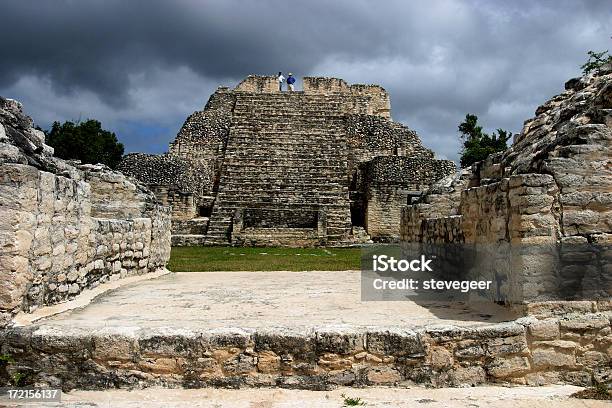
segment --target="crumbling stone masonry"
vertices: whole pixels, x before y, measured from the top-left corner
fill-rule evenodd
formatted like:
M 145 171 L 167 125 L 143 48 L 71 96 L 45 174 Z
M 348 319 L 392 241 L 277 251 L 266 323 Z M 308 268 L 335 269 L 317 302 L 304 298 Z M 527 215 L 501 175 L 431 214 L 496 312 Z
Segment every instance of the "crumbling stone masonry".
M 612 298 L 612 68 L 597 74 L 569 80 L 565 85 L 566 91 L 537 108 L 535 117 L 526 121 L 521 132 L 507 151 L 491 156 L 457 178 L 448 178 L 431 187 L 419 202 L 405 208 L 402 213 L 401 234 L 403 240 L 430 245 L 462 244 L 467 248 L 487 248 L 491 256 L 483 256 L 477 270 L 463 271 L 465 279 L 477 276 L 491 279 L 499 284 L 495 300 L 513 304 L 551 300 L 575 301 Z
M 511 322 L 479 327 L 438 326 L 419 328 L 371 328 L 327 327 L 303 332 L 288 329 L 250 330 L 237 329 L 197 330 L 170 328 L 105 327 L 94 330 L 55 328 L 50 325 L 13 328 L 5 333 L 2 351 L 13 356 L 18 363 L 9 367 L 9 375 L 14 372 L 26 373 L 30 382 L 43 386 L 86 389 L 96 389 L 156 386 L 177 387 L 277 387 L 323 390 L 339 386 L 409 386 L 416 384 L 438 387 L 453 386 L 471 386 L 488 383 L 501 383 L 539 385 L 555 383 L 568 383 L 584 386 L 611 381 L 610 360 L 610 319 L 607 313 L 596 312 L 596 304 L 589 304 L 591 311 L 563 316 L 532 316 Z
M 164 268 L 169 258 L 170 246 L 170 219 L 169 208 L 161 206 L 148 189 L 101 165 L 81 165 L 67 162 L 53 156 L 53 149 L 44 144 L 44 134 L 32 127 L 32 120 L 23 114 L 21 105 L 13 100 L 0 98 L 0 281 L 0 327 L 5 326 L 18 311 L 32 311 L 40 306 L 58 303 L 75 297 L 85 289 L 94 287 L 107 281 L 149 272 Z
M 368 238 L 363 229 L 375 240 L 398 240 L 400 208 L 435 181 L 455 172 L 453 162 L 434 159 L 432 151 L 423 147 L 415 132 L 391 120 L 389 95 L 377 85 L 349 85 L 341 79 L 308 77 L 303 79 L 303 91 L 280 93 L 275 77 L 249 76 L 234 89 L 220 88 L 211 96 L 204 109 L 191 115 L 186 121 L 166 155 L 157 156 L 138 154 L 126 155 L 120 166 L 121 170 L 148 185 L 163 203 L 173 206 L 173 245 L 278 245 L 291 246 L 342 245 L 358 242 Z

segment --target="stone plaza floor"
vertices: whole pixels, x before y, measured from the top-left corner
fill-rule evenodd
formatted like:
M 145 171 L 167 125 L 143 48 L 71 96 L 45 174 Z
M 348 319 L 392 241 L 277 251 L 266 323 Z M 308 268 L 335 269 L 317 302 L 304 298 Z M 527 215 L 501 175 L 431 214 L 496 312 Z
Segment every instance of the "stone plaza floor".
M 105 326 L 160 327 L 207 329 L 234 327 L 248 329 L 282 327 L 301 329 L 331 326 L 370 327 L 375 326 L 415 328 L 436 324 L 449 324 L 469 327 L 514 319 L 507 311 L 488 306 L 486 311 L 471 310 L 461 303 L 448 304 L 408 301 L 360 301 L 360 271 L 278 272 L 204 272 L 172 273 L 156 278 L 126 285 L 96 297 L 89 305 L 36 322 L 56 326 L 66 325 L 75 328 L 96 328 Z
M 581 388 L 567 385 L 554 385 L 542 387 L 516 387 L 484 386 L 472 388 L 454 388 L 430 389 L 423 387 L 415 387 L 408 389 L 383 387 L 353 388 L 341 388 L 330 391 L 317 391 L 274 389 L 242 389 L 238 390 L 218 389 L 177 389 L 151 388 L 140 390 L 73 391 L 62 396 L 62 403 L 44 403 L 36 406 L 52 408 L 196 408 L 340 408 L 344 406 L 344 396 L 352 398 L 361 398 L 368 408 L 410 408 L 417 407 L 440 408 L 601 408 L 610 406 L 610 401 L 582 400 L 568 397 Z M 32 405 L 7 404 L 8 407 L 32 407 Z

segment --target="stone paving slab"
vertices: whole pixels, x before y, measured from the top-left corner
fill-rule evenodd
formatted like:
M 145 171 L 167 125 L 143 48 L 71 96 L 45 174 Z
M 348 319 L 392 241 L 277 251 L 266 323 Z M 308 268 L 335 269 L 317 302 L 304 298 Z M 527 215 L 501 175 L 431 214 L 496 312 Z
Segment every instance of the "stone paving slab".
M 462 326 L 475 326 L 511 320 L 512 316 L 502 309 L 488 309 L 485 313 L 469 310 L 462 304 L 415 303 L 411 301 L 377 302 L 364 302 L 360 300 L 360 271 L 311 271 L 307 272 L 227 272 L 175 273 L 119 288 L 97 298 L 85 307 L 51 317 L 38 323 L 77 328 L 95 328 L 108 326 L 153 327 L 167 327 L 197 329 L 208 329 L 234 327 L 246 329 L 258 329 L 276 327 L 285 327 L 293 329 L 309 329 L 314 327 L 347 325 L 352 327 L 385 326 L 421 327 L 436 324 L 452 324 Z
M 63 403 L 49 403 L 36 405 L 40 407 L 71 408 L 143 408 L 190 408 L 194 407 L 209 408 L 338 408 L 343 407 L 343 394 L 349 397 L 362 399 L 368 408 L 412 408 L 416 407 L 437 408 L 584 408 L 610 407 L 609 401 L 580 400 L 567 397 L 581 388 L 572 386 L 556 386 L 541 387 L 505 387 L 489 386 L 470 388 L 454 388 L 430 389 L 419 387 L 405 389 L 374 387 L 364 389 L 342 388 L 331 391 L 311 391 L 278 389 L 238 390 L 216 389 L 174 389 L 152 388 L 142 390 L 74 391 L 63 395 Z M 6 407 L 31 407 L 32 405 L 10 405 Z

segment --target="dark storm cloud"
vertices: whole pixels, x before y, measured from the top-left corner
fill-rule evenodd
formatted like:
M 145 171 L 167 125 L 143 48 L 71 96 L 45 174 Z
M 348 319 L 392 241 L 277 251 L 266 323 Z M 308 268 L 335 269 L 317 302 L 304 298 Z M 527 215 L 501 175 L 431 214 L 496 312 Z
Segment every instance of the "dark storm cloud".
M 306 7 L 288 2 L 223 1 L 213 2 L 189 1 L 58 1 L 46 2 L 25 0 L 17 2 L 5 2 L 2 6 L 2 15 L 11 17 L 3 21 L 3 31 L 11 35 L 0 36 L 0 46 L 6 58 L 0 69 L 2 85 L 6 85 L 25 73 L 48 77 L 59 91 L 90 90 L 106 98 L 122 97 L 129 91 L 129 74 L 145 71 L 150 67 L 188 66 L 202 76 L 212 78 L 239 78 L 249 72 L 275 72 L 280 62 L 289 63 L 305 71 L 312 69 L 321 58 L 332 53 L 349 57 L 378 56 L 386 47 L 376 46 L 384 43 L 384 30 L 375 28 L 363 5 L 346 3 L 320 2 L 308 3 Z
M 282 69 L 305 75 L 316 74 L 340 76 L 352 82 L 381 83 L 392 94 L 393 116 L 419 131 L 426 144 L 444 156 L 455 158 L 458 147 L 456 127 L 466 112 L 476 113 L 489 128 L 504 127 L 516 132 L 539 104 L 561 90 L 564 79 L 577 74 L 588 49 L 607 49 L 610 45 L 611 8 L 608 1 L 470 1 L 448 0 L 414 2 L 362 0 L 324 1 L 190 1 L 186 0 L 164 1 L 71 0 L 41 1 L 0 1 L 0 94 L 23 100 L 28 111 L 44 126 L 54 119 L 73 119 L 83 116 L 97 117 L 119 134 L 130 150 L 159 151 L 171 139 L 187 114 L 200 107 L 214 87 L 222 83 L 229 85 L 250 73 L 272 73 Z M 148 133 L 138 129 L 139 122 Z

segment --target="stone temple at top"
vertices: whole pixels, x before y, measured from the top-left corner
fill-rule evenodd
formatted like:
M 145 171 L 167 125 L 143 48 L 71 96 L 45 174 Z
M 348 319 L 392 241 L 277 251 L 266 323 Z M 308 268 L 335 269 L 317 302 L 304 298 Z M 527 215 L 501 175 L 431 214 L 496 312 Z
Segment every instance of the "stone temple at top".
M 453 161 L 435 159 L 432 151 L 424 147 L 415 132 L 391 119 L 389 94 L 378 85 L 350 85 L 338 78 L 304 77 L 302 91 L 280 93 L 276 77 L 251 75 L 233 89 L 219 87 L 204 108 L 188 117 L 165 155 L 129 154 L 122 161 L 119 169 L 148 185 L 163 203 L 172 206 L 172 239 L 174 245 L 271 245 L 294 246 L 343 245 L 367 241 L 392 241 L 400 236 L 400 209 L 439 179 L 456 172 Z

